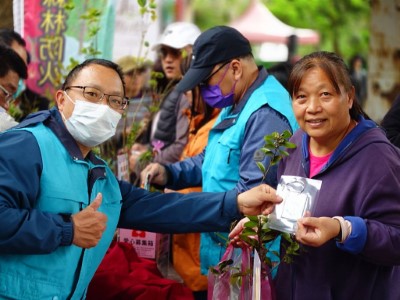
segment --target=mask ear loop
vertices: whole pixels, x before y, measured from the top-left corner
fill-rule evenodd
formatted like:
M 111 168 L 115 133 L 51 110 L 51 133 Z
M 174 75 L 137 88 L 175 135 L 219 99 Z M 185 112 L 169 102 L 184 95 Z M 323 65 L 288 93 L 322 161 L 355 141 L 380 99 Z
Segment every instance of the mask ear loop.
M 74 102 L 66 92 L 65 90 L 63 91 L 66 96 L 67 97 L 69 101 L 75 105 L 77 103 L 75 102 Z M 68 121 L 67 120 L 64 115 L 62 111 L 59 111 L 61 115 L 64 122 Z
M 227 64 L 227 68 L 226 68 L 225 72 L 224 72 L 222 77 L 217 84 L 218 85 L 222 82 L 226 75 L 229 69 L 230 65 L 230 64 L 231 63 Z
M 225 71 L 222 78 L 221 79 L 217 84 L 219 87 L 219 85 L 225 77 L 230 66 L 230 63 L 227 65 L 228 67 Z M 234 84 L 231 90 L 228 94 L 228 95 L 233 93 L 235 89 L 236 85 L 238 81 L 239 80 L 235 80 Z
M 75 106 L 76 102 L 72 100 L 68 94 L 67 94 L 65 90 L 63 91 L 65 95 L 66 95 L 70 102 L 71 101 Z

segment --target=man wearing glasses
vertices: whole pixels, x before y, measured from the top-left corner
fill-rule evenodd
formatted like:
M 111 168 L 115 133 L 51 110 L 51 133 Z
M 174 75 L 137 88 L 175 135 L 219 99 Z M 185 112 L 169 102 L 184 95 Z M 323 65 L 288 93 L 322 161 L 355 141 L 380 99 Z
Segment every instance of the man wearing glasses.
M 262 67 L 257 67 L 249 41 L 239 32 L 233 28 L 225 26 L 216 26 L 202 33 L 194 43 L 192 61 L 189 69 L 177 86 L 177 91 L 187 91 L 199 84 L 203 100 L 211 106 L 222 109 L 216 122 L 209 134 L 208 143 L 203 153 L 180 162 L 165 166 L 153 164 L 144 169 L 141 175 L 150 174 L 150 181 L 174 190 L 194 186 L 202 186 L 202 191 L 219 192 L 235 189 L 239 192 L 245 191 L 264 181 L 273 187 L 277 185 L 276 166 L 272 167 L 266 178 L 258 168 L 255 158 L 265 166 L 269 165 L 270 158 L 258 150 L 264 146 L 264 136 L 275 132 L 282 133 L 285 129 L 294 132 L 298 127 L 291 105 L 290 95 L 279 82 Z M 218 264 L 226 248 L 227 233 L 201 233 L 200 258 L 202 274 L 207 275 L 209 268 Z
M 68 75 L 61 89 L 56 92 L 56 107 L 30 115 L 15 128 L 0 134 L 0 283 L 0 299 L 84 299 L 88 285 L 112 241 L 116 228 L 131 228 L 155 232 L 174 233 L 228 230 L 232 221 L 241 218 L 242 214 L 253 215 L 271 212 L 273 202 L 280 201 L 264 184 L 240 195 L 234 190 L 222 193 L 162 194 L 149 192 L 117 179 L 105 162 L 90 150 L 111 137 L 128 102 L 124 89 L 123 74 L 115 63 L 100 59 L 90 59 L 75 67 Z
M 8 112 L 11 102 L 15 100 L 13 95 L 17 89 L 20 78 L 27 79 L 27 68 L 24 62 L 15 51 L 8 47 L 0 44 L 0 132 L 8 129 L 18 124 L 7 112 Z

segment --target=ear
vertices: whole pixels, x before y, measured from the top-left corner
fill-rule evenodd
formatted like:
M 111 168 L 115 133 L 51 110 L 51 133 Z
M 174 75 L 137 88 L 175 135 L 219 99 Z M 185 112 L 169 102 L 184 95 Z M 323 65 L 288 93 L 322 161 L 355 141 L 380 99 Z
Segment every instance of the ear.
M 237 59 L 233 59 L 231 63 L 231 68 L 232 68 L 235 81 L 238 81 L 242 76 L 243 70 L 243 66 L 241 61 Z
M 57 106 L 59 110 L 60 111 L 62 112 L 64 108 L 64 104 L 66 100 L 65 97 L 66 97 L 63 90 L 57 90 L 56 95 L 56 100 Z
M 356 102 L 355 97 L 355 88 L 356 87 L 352 86 L 350 91 L 349 91 L 347 95 L 348 99 L 347 98 L 348 104 L 349 111 L 352 107 L 355 100 Z

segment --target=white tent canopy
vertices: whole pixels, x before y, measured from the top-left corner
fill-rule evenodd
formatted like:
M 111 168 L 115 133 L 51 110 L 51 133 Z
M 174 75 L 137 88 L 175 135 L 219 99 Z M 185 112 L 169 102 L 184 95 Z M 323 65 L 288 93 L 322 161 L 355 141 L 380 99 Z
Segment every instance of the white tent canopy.
M 267 7 L 257 0 L 253 0 L 248 8 L 243 15 L 229 25 L 230 26 L 235 28 L 239 31 L 252 43 L 262 43 L 266 42 L 277 43 L 282 43 L 286 44 L 289 36 L 296 35 L 298 44 L 319 44 L 319 33 L 310 29 L 301 29 L 290 26 L 284 23 L 277 18 L 269 11 Z

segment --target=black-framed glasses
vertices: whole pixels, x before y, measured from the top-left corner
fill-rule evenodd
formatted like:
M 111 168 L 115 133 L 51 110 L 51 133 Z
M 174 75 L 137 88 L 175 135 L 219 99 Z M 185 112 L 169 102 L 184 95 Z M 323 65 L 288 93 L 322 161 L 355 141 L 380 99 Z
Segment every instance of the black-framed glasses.
M 6 88 L 1 85 L 0 84 L 0 89 L 1 89 L 5 96 L 5 102 L 9 104 L 10 103 L 15 100 L 14 99 L 13 94 L 9 92 Z
M 164 59 L 169 55 L 170 55 L 174 58 L 179 58 L 182 54 L 182 53 L 181 49 L 177 49 L 169 47 L 168 47 L 163 46 L 159 48 L 157 52 L 159 56 L 163 59 Z
M 103 93 L 102 91 L 94 87 L 84 86 L 70 86 L 65 88 L 65 92 L 66 90 L 74 88 L 81 89 L 84 97 L 87 100 L 94 103 L 100 103 L 106 95 L 107 102 L 110 107 L 117 110 L 124 110 L 127 106 L 129 102 L 128 98 L 117 95 L 112 95 Z
M 199 83 L 199 86 L 207 86 L 210 79 L 223 68 L 233 60 L 230 60 L 225 62 L 218 68 L 217 69 L 217 70 L 213 72 L 209 75 L 203 80 Z

